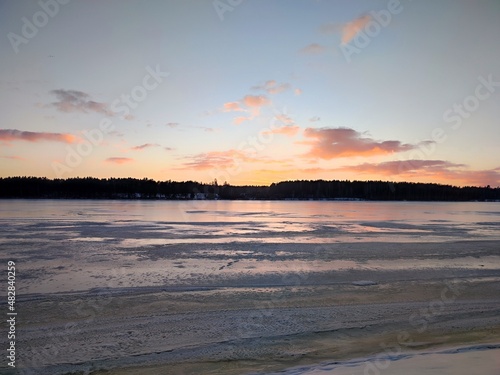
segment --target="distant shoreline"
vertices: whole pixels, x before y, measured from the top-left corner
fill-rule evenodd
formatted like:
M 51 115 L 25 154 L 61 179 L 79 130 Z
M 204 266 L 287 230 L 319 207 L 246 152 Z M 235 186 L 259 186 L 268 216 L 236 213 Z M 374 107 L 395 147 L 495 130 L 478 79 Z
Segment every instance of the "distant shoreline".
M 221 185 L 215 180 L 209 184 L 192 181 L 157 181 L 150 179 L 118 178 L 99 179 L 90 177 L 83 178 L 51 179 L 36 177 L 0 177 L 0 198 L 72 199 L 115 199 L 138 200 L 252 200 L 329 201 L 432 201 L 455 202 L 478 201 L 495 202 L 500 201 L 500 187 L 487 187 L 467 186 L 461 187 L 431 183 L 422 183 L 379 181 L 303 180 L 274 182 L 268 186 L 234 186 L 225 182 Z
M 386 200 L 375 199 L 371 200 L 365 199 L 333 198 L 311 199 L 288 198 L 278 199 L 268 199 L 264 198 L 246 199 L 241 198 L 229 199 L 223 199 L 219 198 L 215 199 L 189 199 L 175 198 L 171 199 L 159 198 L 132 198 L 114 197 L 110 198 L 106 197 L 99 198 L 77 197 L 0 197 L 0 201 L 3 200 L 68 200 L 76 201 L 91 200 L 95 200 L 130 201 L 170 201 L 175 202 L 198 201 L 272 201 L 295 202 L 303 202 L 312 201 L 316 202 L 320 201 L 331 202 L 406 202 L 410 203 L 415 202 L 450 203 L 453 202 L 468 203 L 499 203 L 500 199 L 472 200 L 465 201 L 463 200 Z

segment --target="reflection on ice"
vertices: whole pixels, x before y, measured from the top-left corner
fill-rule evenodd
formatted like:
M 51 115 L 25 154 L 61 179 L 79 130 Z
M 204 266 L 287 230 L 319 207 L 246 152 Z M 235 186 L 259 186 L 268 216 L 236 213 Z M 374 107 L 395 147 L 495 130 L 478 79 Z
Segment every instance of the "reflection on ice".
M 500 268 L 497 257 L 468 258 L 464 256 L 436 258 L 435 254 L 425 253 L 426 261 L 413 254 L 398 253 L 394 258 L 386 259 L 385 246 L 369 246 L 368 250 L 358 251 L 364 245 L 379 243 L 448 243 L 452 241 L 500 239 L 500 206 L 484 203 L 337 202 L 221 201 L 185 202 L 151 201 L 36 201 L 8 200 L 0 205 L 0 243 L 6 254 L 19 260 L 26 280 L 19 285 L 19 293 L 68 291 L 112 285 L 122 287 L 154 285 L 192 281 L 202 284 L 209 278 L 223 280 L 240 275 L 269 275 L 284 272 L 327 272 L 428 269 L 460 269 L 484 271 Z M 353 244 L 336 253 L 331 253 L 330 247 L 336 244 Z

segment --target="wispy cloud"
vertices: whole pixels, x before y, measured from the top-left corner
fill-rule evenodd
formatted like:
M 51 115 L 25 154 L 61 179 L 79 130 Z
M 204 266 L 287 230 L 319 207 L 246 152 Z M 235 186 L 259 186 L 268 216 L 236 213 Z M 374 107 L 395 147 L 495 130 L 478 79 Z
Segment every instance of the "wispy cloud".
M 299 96 L 300 95 L 303 93 L 303 90 L 299 88 L 295 88 L 294 91 L 295 95 Z
M 233 123 L 236 125 L 239 125 L 246 121 L 249 121 L 253 119 L 253 117 L 251 116 L 247 117 L 243 116 L 239 116 L 233 119 Z
M 131 158 L 123 157 L 110 157 L 105 160 L 105 162 L 109 163 L 118 164 L 124 164 L 129 163 L 135 161 Z
M 239 111 L 245 111 L 244 109 L 240 107 L 240 103 L 238 102 L 228 102 L 223 104 L 223 110 L 224 112 Z
M 275 128 L 271 130 L 265 131 L 264 134 L 278 134 L 287 136 L 292 137 L 296 135 L 299 131 L 300 127 L 296 125 L 285 125 L 287 126 L 282 126 L 278 128 Z
M 331 34 L 339 32 L 341 32 L 343 27 L 341 24 L 329 23 L 327 24 L 325 24 L 321 25 L 319 29 L 321 33 L 326 34 Z
M 50 91 L 57 99 L 57 101 L 51 104 L 60 111 L 65 113 L 76 112 L 87 113 L 92 112 L 102 114 L 108 116 L 113 116 L 114 112 L 110 110 L 106 103 L 93 101 L 88 94 L 81 91 L 71 90 L 58 89 Z
M 111 130 L 108 134 L 112 136 L 119 137 L 123 137 L 124 135 L 125 134 L 118 131 L 114 130 L 112 132 Z
M 320 54 L 325 52 L 326 51 L 326 47 L 322 45 L 315 43 L 313 43 L 306 46 L 299 50 L 299 52 L 303 54 L 314 55 Z
M 182 125 L 178 123 L 170 123 L 165 125 L 176 129 L 179 131 L 185 131 L 188 129 L 193 129 L 202 130 L 205 132 L 215 132 L 219 130 L 218 128 L 214 128 L 205 126 L 193 125 Z
M 279 83 L 275 80 L 269 80 L 264 83 L 265 84 L 253 86 L 252 89 L 255 90 L 261 90 L 265 91 L 270 94 L 277 94 L 288 90 L 291 89 L 291 85 L 288 83 Z
M 73 143 L 79 139 L 72 134 L 62 133 L 36 132 L 26 131 L 22 131 L 14 129 L 0 129 L 0 140 L 9 141 L 19 141 L 19 140 L 31 142 L 49 141 L 67 143 Z
M 289 125 L 294 124 L 294 120 L 289 116 L 283 113 L 279 114 L 276 114 L 275 117 L 278 121 L 286 125 Z
M 390 161 L 378 163 L 364 163 L 357 165 L 338 168 L 337 170 L 348 171 L 352 171 L 357 173 L 370 174 L 377 174 L 386 176 L 401 175 L 408 175 L 416 172 L 420 173 L 424 172 L 431 172 L 436 173 L 437 171 L 441 172 L 445 170 L 449 170 L 450 168 L 465 167 L 465 165 L 453 163 L 441 160 L 430 160 L 412 159 L 410 160 L 404 160 Z
M 147 143 L 138 146 L 132 147 L 132 150 L 138 151 L 139 150 L 143 150 L 147 148 L 150 148 L 161 147 L 161 145 L 154 143 Z
M 414 149 L 418 145 L 404 144 L 397 140 L 381 141 L 377 141 L 371 138 L 365 137 L 360 133 L 350 128 L 306 128 L 303 135 L 311 140 L 299 142 L 302 144 L 311 145 L 311 150 L 305 155 L 312 158 L 329 159 L 343 157 L 380 155 L 406 151 Z
M 315 122 L 320 121 L 320 117 L 316 116 L 313 117 L 308 120 L 311 122 Z
M 233 119 L 234 124 L 238 125 L 246 121 L 251 121 L 254 117 L 259 115 L 261 107 L 270 105 L 271 101 L 264 95 L 247 95 L 240 101 L 234 102 L 228 102 L 223 105 L 222 112 L 243 112 L 252 113 L 248 116 L 239 116 Z
M 351 172 L 358 174 L 377 175 L 387 177 L 391 177 L 398 176 L 405 180 L 422 181 L 428 180 L 438 182 L 465 185 L 483 186 L 490 185 L 495 187 L 500 185 L 500 168 L 485 170 L 471 170 L 465 165 L 442 160 L 406 160 L 390 161 L 378 163 L 367 163 L 351 166 L 347 166 L 335 169 L 336 171 Z
M 217 169 L 232 168 L 236 165 L 237 161 L 246 160 L 248 157 L 241 151 L 232 149 L 225 151 L 215 151 L 197 154 L 189 158 L 191 160 L 183 164 L 184 165 L 179 169 L 207 170 L 205 169 Z
M 344 45 L 348 43 L 355 38 L 358 33 L 363 30 L 366 25 L 371 21 L 371 16 L 367 14 L 346 23 L 342 26 L 341 37 L 341 43 Z
M 24 158 L 19 156 L 0 156 L 0 158 L 12 160 L 26 161 L 27 159 Z
M 176 169 L 185 170 L 203 170 L 212 169 L 217 170 L 224 169 L 228 170 L 240 168 L 245 163 L 265 163 L 266 165 L 273 164 L 280 164 L 282 161 L 265 157 L 259 157 L 254 153 L 246 152 L 242 150 L 230 149 L 231 150 L 219 151 L 214 151 L 202 153 L 184 158 L 189 160 L 182 164 L 182 166 Z

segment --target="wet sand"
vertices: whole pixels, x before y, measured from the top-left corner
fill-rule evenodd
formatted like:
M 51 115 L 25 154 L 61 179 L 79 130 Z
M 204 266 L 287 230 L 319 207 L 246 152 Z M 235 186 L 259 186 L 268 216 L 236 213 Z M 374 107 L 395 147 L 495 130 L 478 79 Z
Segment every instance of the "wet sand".
M 459 241 L 432 243 L 342 243 L 321 245 L 305 244 L 227 244 L 203 253 L 203 245 L 148 248 L 138 247 L 128 254 L 137 256 L 132 268 L 123 264 L 120 272 L 107 274 L 100 268 L 80 267 L 90 273 L 79 288 L 77 283 L 67 285 L 59 292 L 45 293 L 50 279 L 67 272 L 67 268 L 52 270 L 52 274 L 35 275 L 24 283 L 25 293 L 18 297 L 19 323 L 19 364 L 29 373 L 54 375 L 80 371 L 89 374 L 226 374 L 269 373 L 297 367 L 374 356 L 380 353 L 403 353 L 472 344 L 500 343 L 500 262 L 498 241 Z M 145 277 L 145 283 L 127 284 L 132 274 L 136 280 Z M 98 278 L 99 271 L 107 282 L 106 287 L 101 287 L 103 278 Z M 156 272 L 169 276 L 157 280 Z

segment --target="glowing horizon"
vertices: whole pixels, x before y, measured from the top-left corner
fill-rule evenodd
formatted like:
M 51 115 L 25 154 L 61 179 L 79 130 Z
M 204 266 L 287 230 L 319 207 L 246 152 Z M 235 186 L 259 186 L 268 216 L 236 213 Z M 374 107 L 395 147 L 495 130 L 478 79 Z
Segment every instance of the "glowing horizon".
M 342 4 L 309 0 L 240 2 L 237 6 L 226 1 L 111 1 L 91 4 L 81 1 L 46 0 L 39 2 L 11 2 L 0 5 L 1 53 L 0 177 L 31 176 L 54 178 L 85 177 L 127 177 L 182 181 L 227 182 L 233 185 L 265 185 L 286 180 L 367 180 L 429 182 L 461 186 L 500 186 L 499 134 L 497 124 L 500 117 L 500 50 L 498 46 L 500 5 L 494 1 L 481 1 L 481 7 L 465 1 L 426 2 L 362 0 Z

